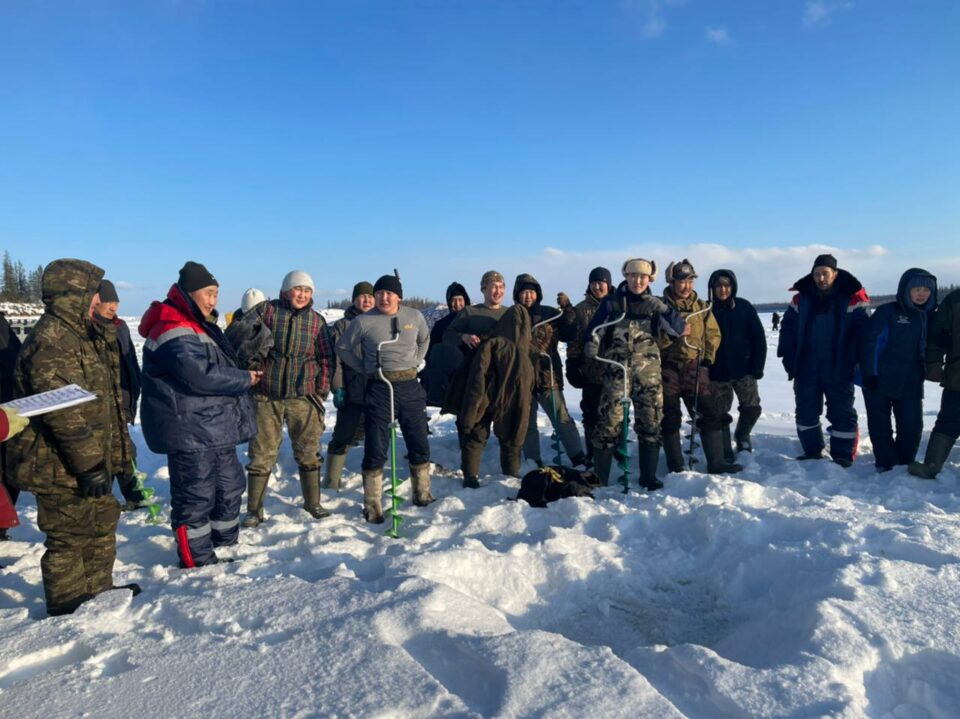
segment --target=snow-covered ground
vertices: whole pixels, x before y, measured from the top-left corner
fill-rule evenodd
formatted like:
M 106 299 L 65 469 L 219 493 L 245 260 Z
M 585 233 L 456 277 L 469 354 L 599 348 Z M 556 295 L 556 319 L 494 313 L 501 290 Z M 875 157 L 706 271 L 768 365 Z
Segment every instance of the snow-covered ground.
M 189 571 L 178 570 L 168 524 L 150 525 L 145 512 L 122 515 L 118 539 L 117 583 L 139 582 L 145 591 L 132 601 L 128 592 L 107 592 L 67 617 L 45 619 L 39 565 L 43 549 L 32 498 L 23 497 L 14 541 L 0 544 L 0 714 L 2 717 L 454 716 L 686 717 L 957 717 L 960 713 L 960 513 L 957 454 L 935 482 L 914 479 L 902 468 L 876 476 L 868 438 L 850 471 L 826 462 L 797 462 L 792 391 L 774 354 L 774 334 L 762 391 L 764 407 L 752 455 L 740 455 L 746 470 L 735 477 L 688 472 L 666 476 L 664 490 L 649 495 L 612 486 L 587 499 L 564 500 L 539 510 L 513 501 L 519 482 L 499 475 L 496 446 L 487 449 L 481 490 L 466 490 L 447 471 L 434 474 L 435 503 L 424 509 L 403 505 L 403 539 L 392 539 L 360 519 L 360 449 L 350 452 L 343 492 L 324 497 L 334 516 L 318 523 L 299 508 L 296 466 L 285 442 L 265 506 L 270 518 L 260 529 L 243 531 L 231 563 Z M 445 467 L 458 466 L 454 421 L 431 412 L 433 458 Z M 136 427 L 142 467 L 164 500 L 169 492 L 164 458 L 149 453 Z M 939 389 L 928 385 L 926 421 L 929 432 L 939 403 Z M 545 458 L 550 456 L 547 420 L 540 416 Z M 579 420 L 575 391 L 567 399 Z

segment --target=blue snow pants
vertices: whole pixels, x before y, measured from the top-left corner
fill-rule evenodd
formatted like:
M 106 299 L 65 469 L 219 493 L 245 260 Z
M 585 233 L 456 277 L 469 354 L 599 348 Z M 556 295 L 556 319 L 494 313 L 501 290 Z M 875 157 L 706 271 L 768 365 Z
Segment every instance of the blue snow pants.
M 895 398 L 865 387 L 862 391 L 866 408 L 869 433 L 874 452 L 875 464 L 878 470 L 886 470 L 898 465 L 907 465 L 915 460 L 920 444 L 923 426 L 922 396 L 919 392 L 908 396 Z M 896 439 L 894 435 L 891 420 L 891 412 L 896 424 Z
M 239 518 L 242 494 L 246 488 L 246 478 L 233 446 L 190 452 L 179 452 L 168 455 L 172 506 L 171 517 L 181 568 L 188 568 L 216 563 L 217 558 L 213 548 L 237 543 L 239 533 Z
M 826 399 L 826 417 L 830 424 L 827 429 L 830 439 L 830 454 L 832 458 L 853 461 L 856 455 L 859 439 L 857 414 L 854 405 L 854 384 L 850 382 L 839 382 L 824 377 L 824 373 L 809 372 L 796 376 L 794 383 L 797 431 L 804 453 L 809 456 L 816 456 L 823 452 L 825 444 L 820 421 Z

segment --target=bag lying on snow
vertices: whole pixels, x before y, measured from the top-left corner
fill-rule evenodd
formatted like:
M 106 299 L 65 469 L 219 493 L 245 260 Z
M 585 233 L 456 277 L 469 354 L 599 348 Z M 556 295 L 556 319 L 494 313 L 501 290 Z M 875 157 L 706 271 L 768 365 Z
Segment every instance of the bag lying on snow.
M 521 486 L 516 499 L 524 500 L 534 507 L 546 507 L 547 503 L 570 497 L 592 497 L 591 488 L 599 484 L 592 472 L 559 466 L 549 466 L 529 472 L 521 479 Z

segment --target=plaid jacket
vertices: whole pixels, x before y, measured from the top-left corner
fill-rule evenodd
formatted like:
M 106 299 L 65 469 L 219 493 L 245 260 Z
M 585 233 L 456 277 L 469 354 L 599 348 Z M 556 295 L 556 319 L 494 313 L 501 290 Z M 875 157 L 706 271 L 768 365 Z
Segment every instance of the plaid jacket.
M 313 395 L 323 399 L 328 395 L 334 368 L 334 358 L 327 325 L 323 317 L 313 309 L 312 302 L 300 310 L 293 309 L 286 298 L 264 302 L 252 311 L 260 315 L 265 325 L 273 334 L 274 343 L 261 368 L 264 372 L 262 380 L 254 387 L 255 395 L 276 399 L 288 399 Z

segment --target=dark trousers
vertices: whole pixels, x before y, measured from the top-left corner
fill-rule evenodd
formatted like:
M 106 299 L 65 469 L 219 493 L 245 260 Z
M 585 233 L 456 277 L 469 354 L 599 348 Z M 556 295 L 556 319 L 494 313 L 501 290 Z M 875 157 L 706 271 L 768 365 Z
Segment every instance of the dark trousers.
M 942 394 L 940 409 L 933 430 L 934 433 L 940 433 L 953 437 L 955 442 L 960 435 L 960 391 L 956 390 L 944 389 Z
M 922 397 L 918 394 L 913 396 L 897 398 L 890 397 L 880 392 L 864 388 L 863 395 L 867 413 L 868 429 L 874 451 L 876 468 L 889 469 L 897 465 L 906 465 L 914 461 L 920 444 L 923 425 Z M 891 412 L 896 425 L 896 435 L 895 439 L 891 420 Z
M 588 456 L 592 456 L 593 442 L 593 438 L 599 419 L 599 407 L 600 401 L 603 391 L 603 384 L 598 384 L 588 383 L 583 386 L 580 404 L 584 429 L 585 442 Z
M 393 383 L 394 395 L 394 412 L 406 445 L 408 461 L 411 466 L 421 465 L 430 461 L 425 391 L 419 381 L 414 379 Z M 389 389 L 388 384 L 380 380 L 369 380 L 366 387 L 365 411 L 365 441 L 362 468 L 366 470 L 381 469 L 388 458 L 390 435 L 389 426 L 394 418 L 390 416 Z
M 825 446 L 820 421 L 826 399 L 826 416 L 830 424 L 827 431 L 830 436 L 830 454 L 832 458 L 853 461 L 856 455 L 859 437 L 857 416 L 854 404 L 854 384 L 850 382 L 838 382 L 826 379 L 816 373 L 796 377 L 794 385 L 797 431 L 804 453 L 810 456 L 820 454 Z
M 213 548 L 236 543 L 239 533 L 239 518 L 242 495 L 246 487 L 246 478 L 233 446 L 191 452 L 181 452 L 168 455 L 171 491 L 171 519 L 180 559 L 180 566 L 186 568 L 213 563 L 217 560 Z
M 347 402 L 337 412 L 333 434 L 328 447 L 328 454 L 346 454 L 364 420 L 364 405 L 355 403 Z

